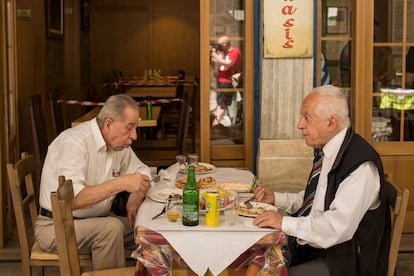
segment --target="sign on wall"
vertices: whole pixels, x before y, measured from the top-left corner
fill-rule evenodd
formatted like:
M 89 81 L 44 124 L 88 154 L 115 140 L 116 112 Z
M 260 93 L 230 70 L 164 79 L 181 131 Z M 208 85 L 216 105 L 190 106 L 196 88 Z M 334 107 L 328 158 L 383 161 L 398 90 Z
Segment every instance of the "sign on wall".
M 264 0 L 264 58 L 273 58 L 312 57 L 313 53 L 313 1 L 293 0 Z

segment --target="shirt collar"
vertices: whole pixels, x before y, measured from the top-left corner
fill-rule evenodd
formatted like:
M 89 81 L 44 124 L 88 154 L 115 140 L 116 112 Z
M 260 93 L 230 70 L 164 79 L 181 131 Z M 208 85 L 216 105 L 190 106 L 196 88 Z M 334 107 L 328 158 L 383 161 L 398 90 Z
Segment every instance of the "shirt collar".
M 107 151 L 107 146 L 102 134 L 102 133 L 97 123 L 96 117 L 95 119 L 89 120 L 92 132 L 94 138 L 94 142 L 96 146 L 96 150 L 98 151 L 102 150 Z
M 343 129 L 326 143 L 322 149 L 323 149 L 324 157 L 329 159 L 336 158 L 337 155 L 339 151 L 340 147 L 343 142 L 345 138 L 348 127 L 347 129 L 346 127 Z

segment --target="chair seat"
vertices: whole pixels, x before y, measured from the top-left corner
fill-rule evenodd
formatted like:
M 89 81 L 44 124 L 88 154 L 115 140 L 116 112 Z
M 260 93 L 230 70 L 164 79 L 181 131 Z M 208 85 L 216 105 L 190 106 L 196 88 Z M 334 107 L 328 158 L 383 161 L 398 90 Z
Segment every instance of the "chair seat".
M 45 251 L 41 249 L 37 241 L 35 241 L 33 245 L 30 258 L 32 262 L 41 261 L 49 261 L 55 265 L 56 266 L 58 266 L 59 257 L 58 254 L 50 253 Z M 80 263 L 82 267 L 92 267 L 92 259 L 91 254 L 79 254 Z
M 31 259 L 40 260 L 58 260 L 59 258 L 57 254 L 50 253 L 45 251 L 41 249 L 37 241 L 33 244 L 31 255 Z
M 137 271 L 135 266 L 128 266 L 130 267 L 117 268 L 113 269 L 109 269 L 93 271 L 88 271 L 81 274 L 81 276 L 127 276 L 131 276 L 135 275 L 136 270 Z

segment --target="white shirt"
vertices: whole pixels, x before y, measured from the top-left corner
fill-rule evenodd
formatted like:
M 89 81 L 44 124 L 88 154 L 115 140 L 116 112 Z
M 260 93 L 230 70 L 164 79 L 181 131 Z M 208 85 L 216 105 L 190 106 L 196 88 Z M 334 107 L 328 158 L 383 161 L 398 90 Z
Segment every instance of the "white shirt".
M 71 179 L 73 183 L 74 193 L 75 197 L 85 186 L 97 185 L 112 179 L 120 175 L 124 175 L 139 172 L 150 177 L 151 173 L 149 167 L 140 161 L 130 147 L 119 151 L 112 151 L 108 150 L 95 118 L 72 128 L 70 128 L 61 133 L 49 146 L 42 171 L 39 202 L 41 207 L 51 211 L 50 193 L 57 190 L 58 184 L 58 176 L 64 175 L 66 179 Z M 88 208 L 75 210 L 72 214 L 76 217 L 82 217 L 103 216 L 107 215 L 110 210 L 115 195 Z
M 323 147 L 324 157 L 314 200 L 309 216 L 303 217 L 296 217 L 284 216 L 282 222 L 282 231 L 286 234 L 297 237 L 298 244 L 306 244 L 318 248 L 328 248 L 334 245 L 350 240 L 353 236 L 362 218 L 369 209 L 374 209 L 378 207 L 380 202 L 379 196 L 380 182 L 379 172 L 375 165 L 371 162 L 366 162 L 362 164 L 346 178 L 342 181 L 328 210 L 324 212 L 324 203 L 327 185 L 327 176 L 337 156 L 338 152 L 346 134 L 347 127 L 333 138 Z M 297 211 L 302 204 L 304 191 L 296 194 L 282 193 L 275 193 L 275 205 L 285 210 L 289 213 L 293 213 Z

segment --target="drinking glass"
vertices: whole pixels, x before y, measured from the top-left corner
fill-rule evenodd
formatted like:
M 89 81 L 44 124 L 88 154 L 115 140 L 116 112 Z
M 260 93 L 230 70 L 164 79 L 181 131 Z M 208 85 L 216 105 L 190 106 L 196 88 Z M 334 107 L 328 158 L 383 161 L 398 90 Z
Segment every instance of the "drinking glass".
M 173 198 L 169 198 L 166 202 L 166 211 L 167 219 L 172 222 L 174 222 L 178 220 L 181 216 L 182 210 L 182 199 L 180 198 L 171 197 Z
M 197 166 L 198 164 L 198 155 L 196 154 L 188 154 L 188 164 L 194 164 L 192 165 Z
M 186 156 L 182 155 L 176 155 L 176 160 L 179 164 L 179 170 L 185 170 L 186 168 Z
M 230 192 L 230 195 L 233 199 L 234 197 L 233 201 L 229 207 L 224 211 L 225 223 L 227 225 L 235 225 L 237 221 L 238 216 L 239 202 L 239 194 L 236 192 Z

